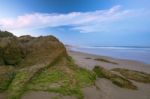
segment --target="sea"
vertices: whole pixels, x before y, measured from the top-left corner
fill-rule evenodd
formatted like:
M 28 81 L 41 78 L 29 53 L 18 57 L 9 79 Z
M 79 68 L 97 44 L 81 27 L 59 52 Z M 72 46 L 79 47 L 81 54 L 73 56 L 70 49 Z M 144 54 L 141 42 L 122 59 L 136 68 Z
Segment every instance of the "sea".
M 91 47 L 87 46 L 89 47 L 85 46 L 79 46 L 81 47 L 77 46 L 79 47 L 70 47 L 71 50 L 81 52 L 92 54 L 97 55 L 106 56 L 115 58 L 124 59 L 139 61 L 147 64 L 150 64 L 150 47 L 117 47 L 119 46 L 115 47 L 109 47 L 95 46 L 97 47 L 93 46 L 95 47 L 91 46 L 93 47 L 89 46 Z

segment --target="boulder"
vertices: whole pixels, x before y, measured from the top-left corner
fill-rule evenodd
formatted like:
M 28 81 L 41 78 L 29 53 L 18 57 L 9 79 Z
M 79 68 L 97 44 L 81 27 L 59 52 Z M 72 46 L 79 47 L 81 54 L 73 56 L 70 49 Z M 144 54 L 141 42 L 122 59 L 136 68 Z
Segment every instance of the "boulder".
M 22 57 L 21 47 L 16 37 L 8 37 L 4 38 L 1 38 L 0 43 L 0 61 L 1 59 L 0 64 L 7 65 L 16 65 L 21 61 Z
M 58 39 L 53 36 L 46 36 L 34 37 L 27 35 L 25 36 L 18 37 L 14 36 L 10 36 L 12 37 L 7 36 L 3 36 L 0 40 L 0 65 L 5 65 L 22 66 L 31 66 L 37 64 L 44 63 L 48 62 L 53 59 L 54 55 L 60 52 L 60 51 L 63 52 L 63 55 L 61 56 L 66 57 L 67 55 L 66 50 L 64 46 Z

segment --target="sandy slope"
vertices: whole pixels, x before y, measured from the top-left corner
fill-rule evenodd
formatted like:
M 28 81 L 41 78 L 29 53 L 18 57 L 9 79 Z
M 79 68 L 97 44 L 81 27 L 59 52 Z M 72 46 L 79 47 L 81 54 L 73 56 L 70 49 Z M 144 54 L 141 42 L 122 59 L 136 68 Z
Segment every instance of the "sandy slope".
M 139 89 L 135 91 L 128 89 L 121 88 L 113 84 L 109 81 L 105 79 L 97 79 L 96 82 L 96 87 L 94 86 L 88 88 L 84 88 L 83 90 L 85 97 L 85 99 L 150 99 L 150 84 L 146 84 L 142 83 L 133 82 L 138 88 Z M 126 60 L 116 59 L 108 57 L 103 56 L 99 56 L 83 53 L 71 51 L 68 51 L 69 55 L 72 56 L 76 63 L 83 67 L 84 68 L 88 68 L 86 69 L 92 70 L 95 65 L 99 65 L 104 67 L 108 69 L 116 68 L 117 67 L 121 68 L 125 68 L 133 70 L 141 71 L 145 72 L 150 73 L 150 65 L 135 61 Z M 119 64 L 113 64 L 99 61 L 93 60 L 96 58 L 101 58 L 106 59 L 117 63 Z M 90 58 L 91 59 L 86 59 L 86 58 Z

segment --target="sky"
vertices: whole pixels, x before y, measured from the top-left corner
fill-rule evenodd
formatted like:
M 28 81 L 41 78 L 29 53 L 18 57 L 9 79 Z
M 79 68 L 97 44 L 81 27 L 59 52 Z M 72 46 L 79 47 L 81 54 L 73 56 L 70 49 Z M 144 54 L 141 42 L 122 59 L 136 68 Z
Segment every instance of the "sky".
M 13 33 L 18 36 L 25 35 L 39 36 L 42 35 L 53 35 L 57 37 L 61 41 L 65 44 L 80 46 L 150 46 L 150 0 L 0 0 L 0 29 L 9 31 Z

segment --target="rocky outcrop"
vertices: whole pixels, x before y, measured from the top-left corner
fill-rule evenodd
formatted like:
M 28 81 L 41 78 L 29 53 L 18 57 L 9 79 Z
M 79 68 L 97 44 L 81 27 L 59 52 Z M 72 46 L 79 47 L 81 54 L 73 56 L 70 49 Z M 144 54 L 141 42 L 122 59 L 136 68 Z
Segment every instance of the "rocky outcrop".
M 53 36 L 46 36 L 34 37 L 27 35 L 25 36 L 17 37 L 13 36 L 9 36 L 1 37 L 0 40 L 0 92 L 6 93 L 6 99 L 21 99 L 22 95 L 27 91 L 31 91 L 35 90 L 40 91 L 46 91 L 56 93 L 58 93 L 62 95 L 69 95 L 74 96 L 79 99 L 83 99 L 83 94 L 81 90 L 81 88 L 88 86 L 93 85 L 96 77 L 94 73 L 90 71 L 78 67 L 74 62 L 72 58 L 68 56 L 66 50 L 64 46 L 58 39 Z
M 67 56 L 66 50 L 62 43 L 56 38 L 52 36 L 30 37 L 32 36 L 26 35 L 28 36 L 14 37 L 16 36 L 10 37 L 2 37 L 0 40 L 0 65 L 5 65 L 22 66 L 31 66 L 37 64 L 44 63 L 49 61 L 54 58 L 53 57 L 52 54 L 54 53 L 56 54 L 60 52 L 58 51 L 62 51 L 65 58 L 65 56 Z
M 118 72 L 126 78 L 132 80 L 136 81 L 137 82 L 146 83 L 150 83 L 150 74 L 138 71 L 126 69 L 120 68 L 115 68 L 111 70 L 114 71 Z
M 99 78 L 105 78 L 111 81 L 112 81 L 112 83 L 120 87 L 125 88 L 136 90 L 137 88 L 132 82 L 127 79 L 126 79 L 123 77 L 111 71 L 99 66 L 95 66 L 93 70 Z
M 20 37 L 19 40 L 23 46 L 20 48 L 24 49 L 22 51 L 24 58 L 22 62 L 20 64 L 25 66 L 29 66 L 37 64 L 44 63 L 48 62 L 53 59 L 54 55 L 55 54 L 59 54 L 59 52 L 63 52 L 61 53 L 63 57 L 67 57 L 66 49 L 65 48 L 61 42 L 54 37 L 52 36 L 41 37 L 33 38 L 35 37 L 23 36 L 25 37 Z
M 21 95 L 22 91 L 22 90 L 31 79 L 36 75 L 40 74 L 41 71 L 47 68 L 55 63 L 59 62 L 59 60 L 63 58 L 67 59 L 68 57 L 66 50 L 64 46 L 58 39 L 53 36 L 49 36 L 33 37 L 32 37 L 28 35 L 19 37 L 13 36 L 3 36 L 0 38 L 0 81 L 0 91 L 8 90 L 10 98 L 15 97 L 15 99 Z M 5 71 L 6 72 L 2 73 L 1 72 Z M 15 95 L 17 94 L 15 93 L 21 93 L 19 94 Z M 14 69 L 9 69 L 12 68 Z
M 17 38 L 15 37 L 4 37 L 6 38 L 1 38 L 0 41 L 0 54 L 1 52 L 0 57 L 1 61 L 0 64 L 5 65 L 16 65 L 21 61 L 23 56 L 22 55 L 21 45 Z

